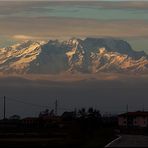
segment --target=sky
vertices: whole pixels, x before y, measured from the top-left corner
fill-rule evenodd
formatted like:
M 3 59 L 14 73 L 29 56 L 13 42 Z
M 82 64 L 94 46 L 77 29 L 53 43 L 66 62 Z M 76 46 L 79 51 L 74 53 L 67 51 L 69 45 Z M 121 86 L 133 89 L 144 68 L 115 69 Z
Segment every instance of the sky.
M 5 47 L 28 39 L 35 40 L 41 40 L 58 39 L 62 40 L 73 37 L 83 38 L 88 37 L 110 37 L 119 38 L 128 41 L 135 50 L 143 50 L 148 53 L 148 2 L 137 1 L 131 2 L 126 1 L 126 2 L 81 2 L 9 2 L 4 1 L 0 3 L 0 47 Z M 83 107 L 88 107 L 92 106 L 98 108 L 103 112 L 120 113 L 126 111 L 126 105 L 129 104 L 129 109 L 130 111 L 142 109 L 143 105 L 148 106 L 147 95 L 148 81 L 147 77 L 141 77 L 137 76 L 136 78 L 130 77 L 126 77 L 118 79 L 104 79 L 98 80 L 89 78 L 84 80 L 65 82 L 54 82 L 49 80 L 54 80 L 57 78 L 42 80 L 30 80 L 23 78 L 14 77 L 0 78 L 0 102 L 5 94 L 9 99 L 7 106 L 7 115 L 19 114 L 23 116 L 29 116 L 36 115 L 45 108 L 38 108 L 21 104 L 11 101 L 11 99 L 18 99 L 21 101 L 25 101 L 44 105 L 48 104 L 52 109 L 55 99 L 59 98 L 59 103 L 61 108 L 71 109 Z M 0 118 L 3 112 L 2 106 L 0 108 Z
M 7 1 L 91 1 L 89 0 L 4 0 Z M 148 1 L 148 0 L 92 0 L 95 1 Z M 0 1 L 4 1 L 2 0 L 0 0 Z
M 54 38 L 61 39 L 65 39 L 73 37 L 83 38 L 86 37 L 111 37 L 120 38 L 126 40 L 131 44 L 134 49 L 139 50 L 143 50 L 148 53 L 148 45 L 147 41 L 148 37 L 148 2 L 144 2 L 140 1 L 136 2 L 120 2 L 116 3 L 112 2 L 53 2 L 5 2 L 0 2 L 0 43 L 0 47 L 11 45 L 19 40 L 32 39 L 49 39 Z
M 105 80 L 101 80 L 99 74 L 97 79 L 91 79 L 91 77 L 87 79 L 81 79 L 81 81 L 57 81 L 45 79 L 36 80 L 32 80 L 24 78 L 18 77 L 12 77 L 0 78 L 0 119 L 3 115 L 3 96 L 6 95 L 6 113 L 7 117 L 17 114 L 21 115 L 21 117 L 32 116 L 38 116 L 39 112 L 45 110 L 48 106 L 50 110 L 54 108 L 54 103 L 57 98 L 58 102 L 58 113 L 60 114 L 66 111 L 72 111 L 76 108 L 79 109 L 82 107 L 88 108 L 91 107 L 95 108 L 101 111 L 102 114 L 117 114 L 124 113 L 126 110 L 127 103 L 130 111 L 140 110 L 142 111 L 143 109 L 148 110 L 147 91 L 148 85 L 148 81 L 147 76 L 143 77 L 135 76 L 136 77 L 128 76 L 122 77 L 122 80 L 120 77 L 115 79 Z M 27 103 L 25 104 L 21 102 Z

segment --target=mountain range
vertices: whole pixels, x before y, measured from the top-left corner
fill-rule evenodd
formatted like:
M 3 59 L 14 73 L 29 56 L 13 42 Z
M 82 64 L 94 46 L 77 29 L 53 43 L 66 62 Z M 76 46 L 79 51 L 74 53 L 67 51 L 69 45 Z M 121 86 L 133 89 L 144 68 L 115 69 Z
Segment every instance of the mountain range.
M 65 41 L 52 40 L 46 41 L 39 41 L 27 40 L 22 43 L 16 44 L 12 46 L 0 49 L 0 72 L 7 74 L 13 73 L 20 74 L 49 74 L 72 73 L 87 73 L 92 74 L 102 72 L 111 73 L 109 72 L 122 73 L 137 73 L 144 74 L 142 73 L 148 74 L 148 55 L 143 51 L 134 51 L 127 41 L 122 40 L 110 38 L 89 38 L 83 39 L 73 38 Z

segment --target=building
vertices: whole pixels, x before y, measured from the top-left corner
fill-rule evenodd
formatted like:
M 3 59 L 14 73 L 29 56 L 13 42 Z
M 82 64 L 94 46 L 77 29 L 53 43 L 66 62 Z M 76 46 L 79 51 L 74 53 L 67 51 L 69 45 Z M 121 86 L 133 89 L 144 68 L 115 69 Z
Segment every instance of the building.
M 135 112 L 129 112 L 121 114 L 118 116 L 118 123 L 119 127 L 136 128 L 134 127 L 139 128 L 147 128 L 148 126 L 148 111 L 139 111 Z
M 28 117 L 23 119 L 22 118 L 22 123 L 24 127 L 38 127 L 40 125 L 40 121 L 39 118 L 33 117 Z

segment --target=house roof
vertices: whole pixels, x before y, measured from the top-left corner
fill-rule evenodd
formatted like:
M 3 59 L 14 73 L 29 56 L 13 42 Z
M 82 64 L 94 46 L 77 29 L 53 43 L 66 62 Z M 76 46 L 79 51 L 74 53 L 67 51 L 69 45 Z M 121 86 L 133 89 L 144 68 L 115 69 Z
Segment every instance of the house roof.
M 39 118 L 35 117 L 27 117 L 22 120 L 37 120 Z
M 135 112 L 129 112 L 118 115 L 118 117 L 127 116 L 148 116 L 148 111 L 137 111 Z

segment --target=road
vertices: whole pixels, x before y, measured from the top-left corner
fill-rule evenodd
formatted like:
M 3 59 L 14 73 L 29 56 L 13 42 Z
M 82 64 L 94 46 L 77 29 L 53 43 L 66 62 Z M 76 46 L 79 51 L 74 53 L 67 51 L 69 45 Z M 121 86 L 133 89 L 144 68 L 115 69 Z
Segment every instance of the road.
M 148 136 L 138 135 L 121 135 L 121 136 L 110 143 L 105 146 L 107 147 L 148 147 Z

